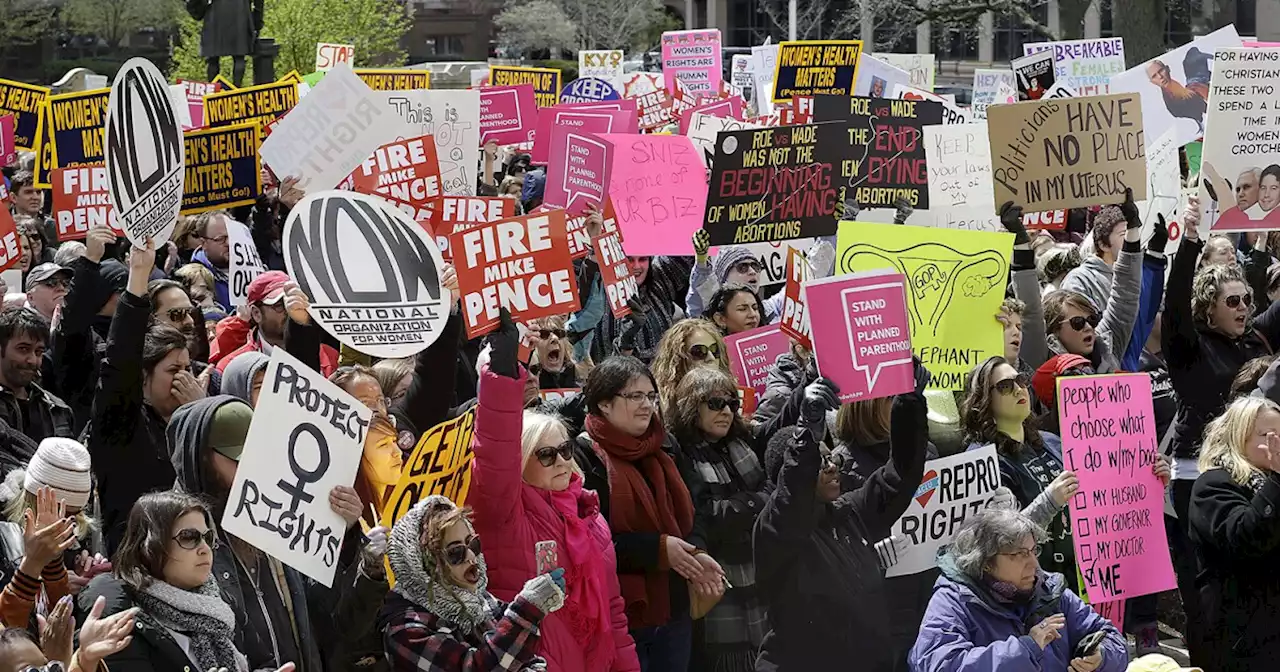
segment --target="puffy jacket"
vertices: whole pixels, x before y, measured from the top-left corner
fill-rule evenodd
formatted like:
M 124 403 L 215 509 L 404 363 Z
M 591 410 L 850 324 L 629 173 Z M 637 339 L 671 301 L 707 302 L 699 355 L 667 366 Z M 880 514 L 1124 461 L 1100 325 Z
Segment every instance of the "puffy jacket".
M 1126 242 L 1117 259 L 1110 289 L 1112 301 L 1104 301 L 1099 308 L 1101 320 L 1096 330 L 1093 350 L 1089 357 L 1097 373 L 1113 373 L 1121 370 L 1121 362 L 1137 323 L 1142 276 L 1142 254 L 1138 244 Z M 1048 344 L 1053 354 L 1064 354 L 1066 350 L 1056 336 L 1048 335 Z M 1068 288 L 1064 282 L 1064 289 Z

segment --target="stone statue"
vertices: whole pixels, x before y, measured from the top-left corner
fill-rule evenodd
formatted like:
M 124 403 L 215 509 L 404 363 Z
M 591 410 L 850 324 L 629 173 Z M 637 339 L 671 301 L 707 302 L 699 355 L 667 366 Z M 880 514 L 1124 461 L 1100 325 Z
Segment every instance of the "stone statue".
M 232 80 L 236 87 L 240 87 L 244 78 L 246 57 L 254 52 L 257 36 L 263 25 L 264 0 L 187 0 L 187 9 L 194 19 L 203 21 L 200 51 L 201 58 L 206 59 L 208 80 L 212 81 L 220 73 L 220 59 L 226 55 L 233 58 Z

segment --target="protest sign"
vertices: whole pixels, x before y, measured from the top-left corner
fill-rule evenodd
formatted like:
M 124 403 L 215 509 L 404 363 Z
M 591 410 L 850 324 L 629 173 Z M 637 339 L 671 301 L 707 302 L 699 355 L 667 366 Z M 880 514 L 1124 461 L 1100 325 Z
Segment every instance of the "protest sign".
M 1011 70 L 993 69 L 984 69 L 980 68 L 974 70 L 974 76 L 971 105 L 973 110 L 985 117 L 987 107 L 996 102 L 996 95 L 1002 84 L 1006 85 L 1012 89 L 1015 85 L 1015 75 Z
M 803 252 L 794 248 L 788 248 L 785 267 L 786 277 L 780 324 L 781 330 L 808 350 L 812 350 L 810 317 L 807 310 L 802 285 L 812 277 L 813 272 Z
M 916 210 L 929 210 L 928 174 L 922 130 L 925 126 L 942 124 L 942 104 L 930 101 L 892 100 L 858 97 L 816 96 L 814 100 L 814 117 L 817 122 L 840 121 L 848 126 L 840 152 L 855 157 L 841 161 L 841 179 L 838 185 L 844 189 L 842 197 L 845 202 L 855 201 L 863 210 L 874 208 L 893 208 L 896 201 L 902 198 Z
M 847 136 L 844 125 L 833 123 L 788 126 L 721 133 L 717 141 L 704 224 L 713 245 L 735 244 L 832 235 L 835 231 L 839 186 L 838 172 Z
M 914 387 L 911 334 L 906 301 L 906 279 L 902 273 L 887 269 L 876 269 L 843 276 L 807 281 L 803 286 L 804 306 L 810 310 L 810 331 L 819 373 L 832 379 L 839 389 L 841 403 L 891 396 L 912 391 Z
M 810 95 L 827 94 L 841 96 L 849 96 L 853 94 L 860 56 L 862 52 L 862 40 L 824 40 L 816 41 L 781 42 L 779 48 L 774 75 L 773 103 L 789 102 L 794 95 Z
M 614 50 L 579 50 L 578 55 L 578 76 L 582 78 L 598 78 L 607 81 L 615 88 L 621 90 L 624 71 L 624 62 L 625 58 L 623 50 L 616 49 Z
M 1012 234 L 864 223 L 841 222 L 837 242 L 837 274 L 888 268 L 903 274 L 911 290 L 907 296 L 913 349 L 933 376 L 931 389 L 963 390 L 965 377 L 978 363 L 1003 352 L 1002 326 L 993 318 L 1004 298 L 1013 238 Z
M 299 101 L 298 86 L 291 82 L 277 82 L 239 89 L 229 89 L 205 95 L 203 115 L 206 127 L 216 127 L 251 122 L 263 126 L 290 111 Z
M 721 35 L 718 29 L 666 31 L 661 36 L 661 51 L 665 88 L 673 94 L 676 90 L 676 78 L 684 83 L 690 92 L 696 95 L 708 95 L 719 90 L 722 78 L 722 62 Z
M 560 93 L 560 103 L 583 103 L 616 100 L 622 97 L 619 92 L 609 81 L 599 78 L 583 77 L 568 83 Z
M 629 256 L 648 256 L 666 254 L 686 255 L 692 253 L 691 237 L 702 225 L 708 193 L 703 159 L 686 136 L 605 134 L 597 136 L 613 146 L 608 193 L 613 203 L 625 250 Z
M 688 110 L 681 112 L 679 118 L 679 132 L 687 136 L 693 115 L 700 114 L 709 116 L 736 119 L 743 119 L 744 100 L 738 96 L 733 96 L 716 101 L 700 104 Z
M 1044 95 L 1042 99 L 1069 98 L 1078 97 L 1078 93 L 1061 82 L 1055 82 Z
M 115 210 L 110 198 L 106 168 L 102 165 L 71 168 L 61 168 L 52 172 L 52 209 L 59 242 L 85 239 L 90 228 L 101 225 L 108 225 L 121 236 L 125 235 L 116 222 Z
M 298 70 L 294 69 L 278 79 L 276 83 L 284 83 L 299 84 L 305 80 Z
M 118 72 L 110 92 L 108 110 L 104 132 L 105 146 L 105 163 L 110 197 L 120 226 L 134 245 L 145 246 L 147 238 L 153 239 L 157 248 L 170 238 L 183 202 L 185 144 L 164 76 L 149 60 L 132 57 Z
M 954 96 L 942 96 L 906 85 L 900 84 L 895 84 L 890 97 L 897 99 L 937 102 L 942 105 L 943 113 L 942 123 L 946 125 L 970 123 L 971 110 L 963 109 L 954 103 Z
M 453 232 L 481 224 L 512 218 L 516 215 L 515 200 L 501 197 L 463 197 L 446 195 L 430 203 L 429 229 L 433 234 L 443 257 L 447 262 L 453 259 L 449 245 L 449 237 Z
M 1212 67 L 1215 52 L 1220 49 L 1241 47 L 1241 42 L 1234 25 L 1229 24 L 1224 27 L 1154 59 L 1145 62 L 1111 78 L 1110 93 L 1131 92 L 1141 95 L 1141 116 L 1147 135 L 1156 139 L 1170 128 L 1176 128 L 1176 143 L 1180 146 L 1199 139 L 1205 130 Z
M 634 72 L 623 75 L 622 93 L 624 98 L 636 98 L 645 94 L 660 90 L 665 90 L 662 73 L 644 72 Z
M 672 121 L 671 110 L 671 99 L 665 89 L 657 89 L 641 95 L 635 98 L 638 111 L 638 122 L 639 128 L 649 131 L 658 130 Z
M 315 63 L 315 70 L 319 72 L 326 72 L 341 64 L 345 64 L 350 67 L 354 67 L 354 55 L 355 49 L 354 45 L 345 44 L 317 43 Z
M 1031 55 L 1050 50 L 1054 54 L 1055 81 L 1069 87 L 1084 96 L 1098 95 L 1110 93 L 1110 78 L 1125 71 L 1125 64 L 1123 38 L 1118 37 L 1033 43 L 1023 43 L 1024 55 Z
M 731 84 L 744 92 L 751 92 L 747 97 L 750 101 L 759 93 L 753 92 L 754 76 L 753 60 L 750 54 L 734 54 L 731 59 L 730 76 Z
M 592 240 L 596 260 L 600 269 L 602 285 L 610 311 L 616 319 L 620 319 L 630 314 L 631 310 L 627 303 L 632 297 L 638 296 L 638 285 L 628 266 L 618 233 L 614 231 L 601 234 Z
M 459 506 L 465 505 L 471 480 L 472 446 L 476 410 L 472 408 L 458 417 L 435 426 L 425 432 L 404 464 L 400 479 L 389 497 L 380 522 L 384 527 L 390 527 L 418 502 L 432 495 L 445 496 Z
M 399 138 L 409 138 L 430 135 L 434 138 L 440 169 L 443 191 L 446 195 L 469 196 L 475 195 L 480 149 L 480 94 L 478 90 L 419 90 L 374 93 L 400 118 Z
M 1069 506 L 1077 562 L 1090 600 L 1100 602 L 1146 595 L 1176 588 L 1164 523 L 1165 488 L 1152 469 L 1159 458 L 1150 377 L 1142 373 L 1058 378 L 1057 398 L 1062 440 L 1064 467 L 1078 474 L 1080 488 Z
M 485 87 L 480 90 L 480 116 L 481 145 L 492 141 L 501 145 L 522 143 L 531 140 L 538 117 L 533 86 L 528 84 L 505 87 Z
M 581 308 L 577 285 L 568 245 L 564 210 L 552 211 L 484 224 L 450 234 L 450 246 L 453 251 L 468 338 L 475 338 L 498 327 L 500 308 L 506 307 L 514 320 L 525 322 L 536 318 L 574 312 Z
M 1132 188 L 1134 200 L 1145 199 L 1147 182 L 1142 107 L 1136 93 L 1078 98 L 1034 101 L 1012 105 L 994 105 L 987 110 L 995 208 L 1010 200 L 1030 212 L 1120 203 L 1125 199 L 1126 188 Z
M 769 44 L 767 39 L 765 44 L 752 47 L 751 52 L 753 67 L 754 99 L 758 114 L 763 116 L 771 114 L 773 110 L 772 96 L 774 89 L 774 77 L 779 46 L 775 44 Z
M 383 199 L 346 191 L 326 191 L 309 194 L 290 211 L 283 233 L 283 253 L 288 273 L 312 300 L 309 311 L 314 320 L 345 345 L 375 357 L 404 357 L 416 354 L 436 340 L 450 316 L 450 293 L 441 286 L 442 261 L 436 244 L 419 225 Z
M 937 551 L 950 543 L 968 517 L 985 509 L 1000 484 L 999 460 L 994 445 L 925 462 L 923 478 L 905 512 L 892 526 L 892 536 L 907 538 L 908 548 L 898 555 L 898 561 L 886 570 L 886 577 L 906 576 L 926 571 L 936 566 Z
M 105 125 L 111 89 L 98 89 L 89 91 L 55 95 L 48 97 L 50 129 L 50 163 L 46 164 L 48 170 L 102 163 L 105 157 L 104 146 Z
M 0 78 L 0 114 L 15 115 L 14 146 L 18 149 L 26 151 L 36 151 L 38 143 L 37 129 L 40 122 L 41 111 L 50 96 L 50 88 Z
M 1052 52 L 1040 52 L 1014 59 L 1009 63 L 1015 74 L 1015 81 L 1020 100 L 1040 100 L 1053 85 L 1055 81 L 1055 75 L 1054 56 Z
M 531 155 L 533 164 L 546 164 L 550 162 L 553 128 L 562 127 L 582 133 L 634 133 L 638 131 L 638 120 L 633 106 L 635 101 L 627 100 L 580 104 L 564 104 L 540 110 Z
M 1200 167 L 1203 178 L 1199 187 L 1199 198 L 1212 231 L 1280 230 L 1280 192 L 1276 189 L 1280 181 L 1280 123 L 1273 110 L 1279 100 L 1274 92 L 1280 80 L 1280 48 L 1219 49 L 1215 56 L 1211 85 L 1213 104 L 1208 112 Z M 1254 185 L 1252 189 L 1233 189 L 1231 185 Z
M 732 372 L 740 386 L 752 389 L 760 396 L 764 393 L 769 371 L 773 368 L 778 357 L 790 351 L 790 339 L 777 325 L 768 325 L 725 337 L 725 343 Z
M 713 166 L 716 140 L 719 133 L 759 128 L 758 124 L 741 121 L 728 117 L 715 116 L 694 110 L 689 116 L 688 128 L 685 134 L 694 144 L 705 161 L 705 165 L 709 169 Z
M 561 403 L 577 396 L 581 394 L 581 387 L 577 388 L 563 388 L 543 389 L 539 390 L 539 396 L 543 401 L 547 401 L 555 403 Z
M 1165 250 L 1166 255 L 1172 255 L 1176 250 L 1181 237 L 1175 221 L 1182 189 L 1178 150 L 1174 133 L 1171 129 L 1153 141 L 1147 142 L 1146 149 L 1147 171 L 1147 199 L 1136 203 L 1143 222 L 1143 240 L 1147 240 L 1152 232 L 1159 215 L 1163 215 L 1171 226 Z M 1202 203 L 1210 202 L 1202 199 Z
M 22 251 L 15 220 L 7 207 L 0 207 L 0 271 L 5 271 L 13 267 L 21 261 Z M 8 285 L 12 287 L 18 287 L 22 285 L 20 276 L 18 282 Z
M 582 132 L 558 124 L 552 129 L 550 161 L 547 168 L 544 192 L 544 202 L 547 206 L 564 208 L 568 216 L 582 214 L 588 206 L 599 207 L 605 197 L 609 179 L 611 147 L 592 134 Z
M 203 100 L 205 95 L 217 92 L 220 88 L 218 84 L 188 80 L 179 78 L 175 86 L 180 87 L 183 93 L 186 109 L 185 121 L 189 122 L 183 131 L 195 128 L 205 127 L 204 118 Z
M 9 166 L 17 161 L 17 151 L 15 138 L 16 118 L 15 114 L 4 114 L 0 116 L 0 165 Z
M 896 85 L 909 85 L 911 81 L 911 74 L 906 71 L 868 53 L 864 52 L 859 56 L 858 76 L 855 82 L 854 95 L 868 97 L 888 98 Z
M 247 123 L 238 125 L 188 131 L 184 134 L 185 156 L 185 178 L 181 213 L 185 215 L 252 204 L 262 191 L 260 158 L 258 152 L 261 129 L 257 124 Z
M 356 478 L 372 413 L 363 403 L 284 351 L 276 347 L 266 370 L 261 391 L 221 523 L 223 529 L 327 587 L 332 586 L 347 523 L 329 504 L 329 493 L 335 486 L 351 486 Z
M 929 193 L 935 219 L 935 226 L 976 230 L 1003 231 L 996 213 L 986 196 L 992 190 L 990 148 L 986 123 L 974 124 L 928 126 L 924 127 L 924 140 L 927 160 Z
M 224 216 L 223 220 L 227 228 L 230 262 L 228 277 L 228 288 L 232 305 L 237 307 L 248 305 L 248 285 L 266 269 L 261 259 L 248 226 Z
M 396 114 L 380 101 L 376 94 L 355 75 L 346 64 L 339 64 L 330 71 L 292 111 L 279 122 L 262 142 L 260 152 L 263 159 L 277 175 L 298 177 L 298 188 L 307 193 L 335 187 L 379 147 L 395 140 L 402 127 Z
M 1033 213 L 1025 213 L 1023 217 L 1024 225 L 1028 230 L 1036 230 L 1059 231 L 1064 230 L 1066 226 L 1067 210 L 1053 210 Z M 992 230 L 1003 230 L 1003 226 L 1001 228 Z
M 429 204 L 442 195 L 440 168 L 434 140 L 429 136 L 421 136 L 414 138 L 397 140 L 380 146 L 352 172 L 352 190 L 362 193 L 381 196 L 399 207 L 413 220 L 418 221 L 430 218 Z
M 55 169 L 53 165 L 52 118 L 51 106 L 47 102 L 43 105 L 37 128 L 37 145 L 35 151 L 36 159 L 33 166 L 34 176 L 34 187 L 41 189 L 51 189 L 51 171 Z
M 905 54 L 882 52 L 871 54 L 876 58 L 894 67 L 909 73 L 909 86 L 928 92 L 933 92 L 936 68 L 936 58 L 934 54 Z
M 371 89 L 375 91 L 406 90 L 430 89 L 430 72 L 426 70 L 410 69 L 389 69 L 353 68 L 353 72 Z
M 537 107 L 550 107 L 556 105 L 559 101 L 559 95 L 561 88 L 561 71 L 557 69 L 491 65 L 490 70 L 490 77 L 489 86 L 513 86 L 523 84 L 531 84 L 534 88 Z

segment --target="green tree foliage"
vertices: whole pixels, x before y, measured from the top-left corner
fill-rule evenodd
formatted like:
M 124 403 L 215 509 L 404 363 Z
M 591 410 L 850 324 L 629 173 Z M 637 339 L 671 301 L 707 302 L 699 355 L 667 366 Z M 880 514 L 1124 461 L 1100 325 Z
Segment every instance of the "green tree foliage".
M 63 17 L 70 28 L 78 34 L 96 36 L 105 40 L 110 47 L 117 48 L 130 36 L 143 29 L 153 29 L 159 32 L 167 32 L 174 27 L 183 8 L 177 0 L 65 0 L 63 7 Z
M 41 0 L 0 0 L 0 52 L 7 56 L 37 43 L 48 31 L 52 17 L 47 4 Z
M 577 41 L 577 28 L 567 17 L 558 3 L 553 0 L 531 0 L 522 3 L 509 5 L 494 18 L 499 34 L 500 43 L 507 47 L 526 53 L 543 50 L 573 49 Z

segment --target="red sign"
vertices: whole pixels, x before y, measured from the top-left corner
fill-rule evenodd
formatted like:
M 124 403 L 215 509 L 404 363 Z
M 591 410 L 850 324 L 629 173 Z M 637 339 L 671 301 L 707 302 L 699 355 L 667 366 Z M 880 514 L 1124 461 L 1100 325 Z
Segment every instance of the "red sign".
M 474 338 L 490 331 L 498 325 L 500 308 L 507 307 L 514 320 L 526 322 L 537 318 L 574 312 L 580 308 L 576 279 L 568 246 L 565 215 L 561 209 L 550 212 L 509 219 L 456 231 L 450 235 L 450 246 L 453 251 L 468 338 Z
M 366 194 L 380 196 L 396 204 L 416 221 L 430 218 L 431 212 L 427 205 L 442 195 L 440 168 L 435 143 L 431 134 L 409 139 L 400 140 L 381 146 L 351 174 L 352 190 Z
M 812 274 L 810 267 L 803 253 L 796 249 L 788 247 L 785 271 L 786 278 L 780 326 L 782 331 L 790 336 L 807 349 L 813 351 L 810 337 L 809 316 L 806 309 L 802 285 L 805 281 L 809 280 Z
M 671 121 L 671 101 L 665 89 L 658 89 L 635 98 L 638 110 L 639 128 L 646 130 L 653 130 L 663 127 Z
M 435 236 L 444 260 L 451 261 L 452 255 L 449 246 L 449 238 L 452 233 L 480 224 L 498 221 L 515 217 L 516 211 L 514 199 L 495 197 L 471 197 L 446 195 L 431 203 L 429 216 L 416 221 L 425 226 Z
M 620 238 L 617 232 L 603 234 L 592 240 L 601 274 L 602 284 L 609 307 L 614 317 L 620 319 L 630 314 L 631 310 L 627 304 L 630 299 L 638 294 L 638 285 L 627 264 L 627 258 L 622 248 Z
M 58 241 L 77 240 L 86 238 L 89 229 L 102 224 L 108 225 L 121 236 L 125 235 L 117 224 L 115 211 L 109 196 L 107 172 L 104 165 L 56 169 L 52 174 L 53 195 L 52 207 L 53 217 L 56 223 Z
M 18 235 L 16 223 L 8 208 L 0 208 L 0 271 L 6 270 L 18 263 L 21 258 L 21 246 Z
M 1029 230 L 1036 230 L 1059 231 L 1066 229 L 1067 219 L 1067 210 L 1051 210 L 1042 212 L 1028 213 L 1024 213 L 1024 226 Z
M 587 214 L 566 217 L 570 252 L 573 259 L 585 258 L 589 253 L 592 247 L 592 241 L 586 228 Z M 602 232 L 610 232 L 618 231 L 612 201 L 606 196 L 602 215 L 603 221 Z M 552 210 L 544 205 L 538 211 Z

